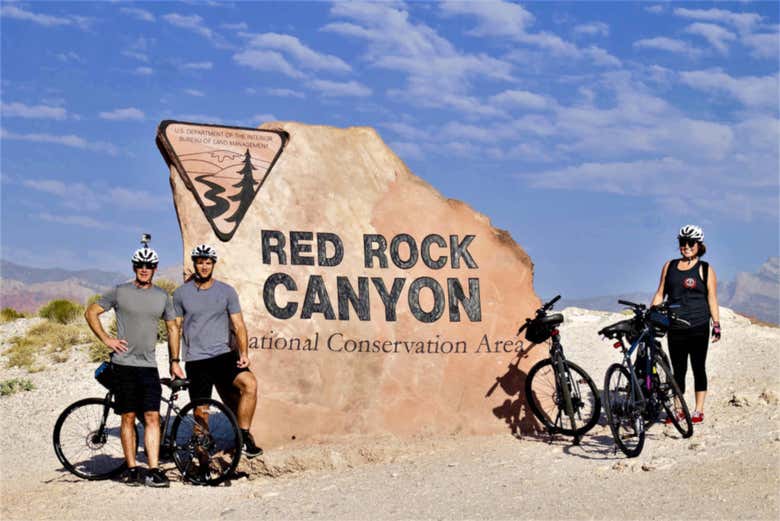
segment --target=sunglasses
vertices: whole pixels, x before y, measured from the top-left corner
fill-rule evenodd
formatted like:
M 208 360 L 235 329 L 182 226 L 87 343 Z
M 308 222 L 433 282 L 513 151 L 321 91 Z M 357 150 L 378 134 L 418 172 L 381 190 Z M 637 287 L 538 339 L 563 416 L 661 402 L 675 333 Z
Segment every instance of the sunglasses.
M 134 262 L 133 265 L 134 269 L 139 269 L 143 268 L 148 269 L 156 269 L 157 265 L 157 263 L 147 262 Z
M 696 240 L 684 238 L 679 238 L 678 241 L 679 243 L 679 247 L 683 247 L 687 246 L 691 248 L 693 248 L 694 245 L 698 243 Z

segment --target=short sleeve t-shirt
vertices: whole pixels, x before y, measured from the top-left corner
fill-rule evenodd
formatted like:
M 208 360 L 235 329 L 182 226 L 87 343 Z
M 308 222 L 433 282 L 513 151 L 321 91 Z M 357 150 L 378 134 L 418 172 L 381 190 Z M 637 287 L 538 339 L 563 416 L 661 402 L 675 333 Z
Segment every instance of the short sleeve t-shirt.
M 175 311 L 177 317 L 183 317 L 182 335 L 184 348 L 183 355 L 186 362 L 212 358 L 230 351 L 229 341 L 230 329 L 229 315 L 239 313 L 241 309 L 237 293 L 233 287 L 220 281 L 215 280 L 212 286 L 205 290 L 200 290 L 192 280 L 176 289 L 173 296 L 173 303 Z
M 142 367 L 157 367 L 155 352 L 159 319 L 174 320 L 175 316 L 172 300 L 166 292 L 157 286 L 153 286 L 146 288 L 139 288 L 134 283 L 130 282 L 115 287 L 103 295 L 96 303 L 105 310 L 115 309 L 117 326 L 117 338 L 126 341 L 128 350 L 122 353 L 112 353 L 112 361 L 118 365 Z

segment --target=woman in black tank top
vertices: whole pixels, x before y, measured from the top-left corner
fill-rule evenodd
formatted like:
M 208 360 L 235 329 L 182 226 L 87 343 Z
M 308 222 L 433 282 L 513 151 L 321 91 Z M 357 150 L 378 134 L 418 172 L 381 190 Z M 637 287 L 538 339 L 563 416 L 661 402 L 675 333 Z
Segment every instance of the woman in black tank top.
M 682 257 L 666 262 L 662 270 L 659 287 L 653 298 L 652 305 L 660 304 L 666 296 L 671 304 L 680 304 L 676 312 L 680 318 L 689 322 L 690 326 L 673 325 L 668 335 L 669 352 L 675 379 L 682 392 L 685 393 L 685 380 L 689 357 L 694 376 L 695 396 L 695 409 L 692 416 L 693 423 L 701 423 L 703 419 L 704 403 L 707 391 L 707 379 L 705 367 L 709 341 L 710 323 L 712 319 L 712 341 L 717 342 L 721 335 L 717 297 L 717 282 L 715 273 L 708 263 L 700 260 L 706 251 L 701 228 L 694 225 L 686 225 L 681 228 L 678 236 L 679 250 Z

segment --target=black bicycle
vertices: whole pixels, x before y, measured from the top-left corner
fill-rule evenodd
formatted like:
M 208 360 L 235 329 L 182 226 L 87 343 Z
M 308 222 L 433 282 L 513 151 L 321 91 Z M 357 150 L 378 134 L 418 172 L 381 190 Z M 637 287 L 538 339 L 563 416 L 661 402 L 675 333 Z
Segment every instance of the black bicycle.
M 226 479 L 235 469 L 240 459 L 242 447 L 242 437 L 233 413 L 221 402 L 206 398 L 194 400 L 180 409 L 175 403 L 179 392 L 187 389 L 190 380 L 163 378 L 159 382 L 170 389 L 170 396 L 161 398 L 168 408 L 161 418 L 161 436 L 160 459 L 172 459 L 185 480 L 201 485 L 217 485 Z M 82 399 L 68 406 L 58 418 L 53 431 L 53 443 L 55 452 L 59 460 L 66 469 L 80 478 L 91 480 L 99 480 L 113 478 L 127 469 L 120 438 L 121 416 L 114 413 L 115 401 L 114 393 L 110 389 L 106 396 Z M 144 425 L 139 422 L 136 426 L 136 450 L 142 434 L 137 431 Z
M 535 416 L 546 428 L 550 434 L 559 433 L 574 437 L 574 443 L 578 444 L 582 435 L 595 426 L 600 417 L 601 403 L 598 391 L 592 379 L 582 368 L 565 358 L 558 327 L 565 320 L 561 313 L 547 314 L 561 297 L 558 295 L 538 309 L 533 319 L 526 319 L 525 323 L 518 331 L 518 336 L 525 330 L 525 338 L 534 345 L 552 339 L 548 358 L 540 361 L 532 367 L 526 378 L 525 389 L 528 405 Z
M 624 361 L 611 365 L 606 372 L 603 403 L 608 422 L 617 447 L 628 457 L 637 457 L 644 447 L 646 426 L 659 420 L 663 410 L 684 439 L 693 435 L 693 426 L 687 405 L 671 372 L 669 362 L 657 339 L 664 336 L 672 322 L 688 325 L 687 321 L 677 318 L 668 303 L 648 308 L 642 304 L 619 300 L 620 304 L 631 307 L 635 316 L 603 328 L 599 333 L 610 339 L 618 339 L 614 346 L 621 349 Z M 631 356 L 635 351 L 637 355 L 633 363 Z M 626 341 L 631 345 L 627 348 Z

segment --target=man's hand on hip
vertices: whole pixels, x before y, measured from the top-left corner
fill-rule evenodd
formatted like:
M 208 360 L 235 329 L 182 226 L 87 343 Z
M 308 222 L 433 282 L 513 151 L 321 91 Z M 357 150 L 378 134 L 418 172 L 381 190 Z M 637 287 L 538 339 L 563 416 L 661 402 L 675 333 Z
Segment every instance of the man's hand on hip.
M 239 354 L 239 358 L 237 362 L 237 367 L 240 368 L 248 368 L 250 364 L 250 362 L 248 356 L 243 354 Z
M 128 351 L 127 343 L 125 340 L 114 338 L 110 338 L 105 341 L 106 345 L 113 351 L 117 353 L 123 353 Z

